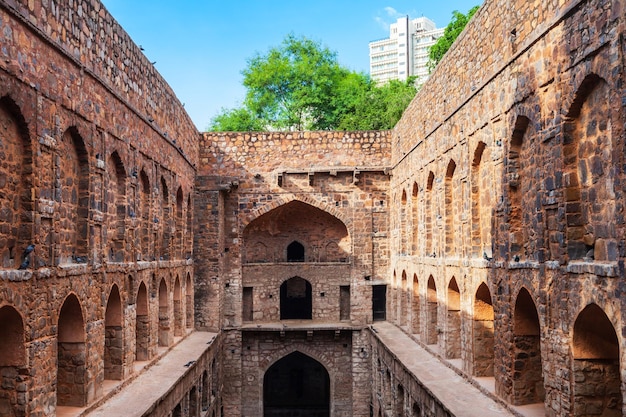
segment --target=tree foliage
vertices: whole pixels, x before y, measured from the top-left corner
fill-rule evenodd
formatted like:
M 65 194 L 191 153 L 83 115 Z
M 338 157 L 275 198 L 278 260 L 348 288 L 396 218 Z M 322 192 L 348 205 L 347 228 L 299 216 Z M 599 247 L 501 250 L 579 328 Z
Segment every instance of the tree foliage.
M 338 63 L 336 53 L 309 39 L 288 34 L 279 47 L 271 48 L 265 55 L 257 54 L 248 60 L 246 68 L 242 72 L 246 96 L 242 108 L 224 109 L 212 119 L 209 130 L 214 131 L 304 130 L 372 130 L 389 129 L 393 127 L 416 92 L 414 77 L 407 82 L 393 81 L 379 87 L 365 74 L 348 70 Z
M 431 72 L 440 61 L 459 35 L 463 30 L 468 22 L 479 8 L 479 6 L 473 6 L 466 15 L 456 10 L 452 12 L 453 17 L 449 24 L 445 27 L 443 36 L 439 38 L 435 44 L 429 48 L 429 58 L 428 67 Z

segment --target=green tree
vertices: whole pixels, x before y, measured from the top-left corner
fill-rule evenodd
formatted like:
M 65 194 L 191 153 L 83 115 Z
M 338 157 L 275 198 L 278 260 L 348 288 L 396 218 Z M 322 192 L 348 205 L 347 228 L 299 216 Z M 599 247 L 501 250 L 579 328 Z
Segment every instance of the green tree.
M 258 54 L 248 60 L 247 67 L 243 71 L 246 96 L 242 108 L 224 109 L 212 119 L 208 130 L 215 131 L 305 130 L 379 130 L 392 128 L 399 119 L 416 92 L 414 78 L 410 78 L 407 82 L 393 81 L 378 87 L 366 74 L 351 71 L 339 65 L 335 53 L 311 40 L 288 35 L 279 47 L 271 48 L 265 56 Z
M 297 38 L 293 35 L 288 35 L 279 47 L 271 48 L 266 55 L 257 55 L 248 60 L 247 68 L 243 70 L 243 83 L 247 90 L 245 104 L 259 118 L 267 121 L 273 128 L 302 130 L 315 129 L 328 129 L 333 127 L 329 115 L 333 113 L 331 97 L 341 81 L 350 72 L 338 65 L 336 53 L 307 38 Z
M 452 12 L 453 17 L 449 24 L 445 27 L 443 36 L 439 38 L 435 44 L 429 48 L 429 58 L 428 67 L 431 72 L 441 60 L 472 17 L 479 8 L 479 6 L 473 6 L 466 15 L 456 10 Z
M 259 131 L 267 129 L 264 122 L 258 118 L 246 107 L 239 107 L 241 108 L 228 109 L 222 108 L 220 112 L 215 116 L 212 119 L 208 128 L 209 131 L 240 131 Z

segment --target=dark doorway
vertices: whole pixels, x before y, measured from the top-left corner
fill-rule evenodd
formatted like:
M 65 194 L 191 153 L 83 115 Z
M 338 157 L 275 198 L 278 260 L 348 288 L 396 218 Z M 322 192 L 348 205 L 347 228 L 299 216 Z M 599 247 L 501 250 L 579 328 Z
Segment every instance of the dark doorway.
M 299 352 L 294 352 L 281 359 L 269 368 L 265 374 L 263 383 L 264 401 L 264 417 L 304 416 L 311 417 L 330 417 L 330 380 L 328 372 L 319 362 Z
M 311 284 L 307 281 L 299 277 L 293 277 L 283 283 L 280 288 L 280 319 L 312 319 L 312 293 Z
M 386 285 L 376 285 L 372 287 L 372 299 L 373 321 L 379 321 L 386 320 Z
M 288 245 L 287 250 L 287 262 L 305 262 L 305 251 L 304 246 L 300 243 L 295 241 Z

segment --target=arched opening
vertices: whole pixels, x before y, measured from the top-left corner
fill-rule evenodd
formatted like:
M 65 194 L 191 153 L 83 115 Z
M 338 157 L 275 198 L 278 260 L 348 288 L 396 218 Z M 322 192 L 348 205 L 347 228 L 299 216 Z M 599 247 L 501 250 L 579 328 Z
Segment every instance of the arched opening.
M 81 305 L 76 296 L 72 294 L 66 298 L 60 311 L 58 322 L 57 351 L 57 406 L 74 406 L 81 407 L 87 405 L 87 391 L 88 383 L 87 379 L 86 362 L 87 354 L 85 342 L 85 328 Z
M 273 364 L 265 373 L 263 381 L 263 401 L 264 417 L 302 416 L 313 417 L 330 417 L 330 377 L 323 365 L 310 357 L 299 352 L 293 352 Z
M 447 294 L 447 316 L 446 349 L 446 358 L 451 359 L 461 358 L 461 319 L 460 296 L 459 286 L 454 276 L 449 283 Z
M 174 336 L 179 337 L 183 335 L 184 324 L 183 323 L 184 318 L 183 316 L 182 295 L 182 291 L 179 277 L 177 275 L 175 282 L 173 298 L 174 316 Z
M 513 379 L 513 405 L 519 405 L 541 403 L 545 400 L 545 393 L 543 381 L 540 335 L 540 325 L 536 306 L 530 294 L 526 289 L 522 287 L 516 299 L 513 322 L 513 356 L 514 360 Z
M 185 258 L 189 260 L 192 256 L 193 240 L 192 226 L 193 228 L 193 210 L 191 196 L 190 194 L 187 199 L 186 216 L 186 222 L 185 251 Z
M 188 416 L 191 417 L 199 417 L 200 415 L 198 407 L 198 394 L 196 386 L 193 386 L 190 391 L 189 396 L 189 412 Z
M 400 210 L 400 217 L 399 226 L 400 230 L 398 235 L 400 239 L 399 246 L 399 252 L 403 255 L 407 255 L 407 231 L 407 197 L 406 190 L 402 191 Z
M 606 82 L 593 73 L 586 77 L 576 94 L 568 115 L 568 121 L 564 127 L 563 150 L 564 169 L 563 176 L 563 183 L 565 187 L 565 198 L 567 255 L 570 260 L 581 259 L 605 261 L 615 261 L 619 255 L 614 228 L 609 224 L 615 217 L 615 194 L 612 171 L 606 167 L 613 166 L 612 127 L 611 113 L 612 105 L 609 98 L 609 88 Z
M 395 399 L 396 399 L 396 411 L 395 416 L 396 416 L 400 417 L 405 416 L 405 391 L 402 385 L 398 385 L 397 387 Z
M 516 120 L 510 144 L 506 167 L 507 171 L 508 189 L 510 203 L 509 226 L 509 247 L 511 256 L 526 258 L 530 255 L 528 230 L 525 217 L 529 215 L 530 210 L 526 210 L 525 197 L 531 191 L 535 189 L 530 186 L 532 174 L 529 170 L 534 169 L 530 162 L 530 141 L 534 138 L 528 132 L 531 126 L 530 119 L 520 115 Z
M 145 361 L 149 359 L 150 339 L 150 325 L 148 299 L 148 292 L 146 286 L 142 280 L 139 286 L 136 301 L 136 320 L 135 324 L 136 350 L 136 361 Z
M 17 386 L 24 383 L 27 369 L 24 327 L 23 321 L 21 315 L 12 306 L 5 306 L 0 309 L 0 354 L 0 375 L 2 375 L 2 384 L 0 384 L 0 415 L 17 416 L 26 416 L 26 407 L 25 402 L 20 400 L 24 393 L 17 390 Z
M 182 187 L 178 187 L 176 195 L 176 213 L 175 217 L 176 221 L 175 228 L 176 226 L 175 249 L 175 254 L 181 258 L 184 250 L 183 245 L 184 228 L 183 205 L 184 199 Z
M 294 241 L 287 246 L 287 262 L 305 262 L 305 250 L 304 246 L 300 243 L 296 241 Z
M 152 228 L 152 223 L 150 220 L 150 213 L 151 199 L 150 182 L 148 176 L 144 170 L 142 169 L 139 176 L 140 180 L 140 221 L 141 223 L 139 241 L 140 239 L 138 259 L 146 261 L 152 259 L 152 252 L 150 248 L 150 231 Z
M 404 270 L 401 277 L 400 296 L 400 313 L 399 322 L 401 326 L 406 326 L 408 322 L 408 310 L 409 296 L 407 288 L 407 276 Z
M 484 377 L 489 377 L 494 376 L 494 312 L 491 295 L 489 289 L 484 282 L 479 287 L 475 296 L 473 312 L 473 372 L 475 376 Z
M 164 278 L 162 278 L 159 285 L 158 297 L 159 301 L 159 313 L 158 318 L 159 322 L 158 333 L 158 345 L 165 347 L 171 345 L 171 331 L 170 327 L 169 304 L 169 296 L 166 282 Z
M 412 294 L 412 334 L 420 334 L 420 319 L 421 309 L 419 289 L 419 284 L 418 279 L 416 274 L 413 275 Z
M 412 214 L 412 255 L 418 255 L 419 233 L 419 229 L 418 196 L 418 187 L 417 183 L 413 183 L 412 190 L 411 208 Z
M 347 262 L 350 258 L 352 247 L 351 240 L 346 225 L 338 218 L 326 211 L 301 201 L 292 201 L 275 208 L 260 216 L 248 224 L 243 231 L 243 244 L 242 253 L 245 257 L 244 262 L 320 262 Z M 338 247 L 333 246 L 329 243 L 335 243 Z M 333 248 L 331 252 L 327 250 Z
M 573 398 L 574 416 L 588 416 L 593 409 L 593 416 L 622 416 L 622 402 L 620 368 L 619 357 L 620 353 L 619 342 L 615 329 L 613 325 L 603 310 L 597 304 L 590 304 L 582 310 L 575 321 L 573 333 Z
M 123 322 L 121 301 L 118 287 L 114 284 L 110 292 L 105 312 L 105 333 L 104 360 L 104 378 L 111 380 L 121 380 L 123 377 L 123 355 L 124 351 L 123 338 Z
M 473 257 L 481 257 L 484 252 L 492 257 L 491 240 L 491 203 L 489 193 L 491 189 L 491 176 L 488 168 L 488 164 L 483 162 L 486 146 L 484 142 L 479 142 L 474 153 L 471 171 L 471 199 L 472 203 L 471 208 L 471 245 Z
M 59 160 L 59 178 L 57 199 L 60 196 L 59 212 L 60 210 L 59 259 L 60 263 L 83 263 L 87 261 L 88 249 L 87 229 L 88 230 L 87 220 L 89 208 L 89 176 L 88 155 L 82 139 L 75 128 L 71 128 L 63 135 L 61 143 L 63 155 Z
M 312 288 L 310 283 L 305 279 L 298 277 L 293 277 L 282 283 L 280 289 L 280 319 L 312 319 Z
M 188 272 L 185 287 L 186 291 L 185 309 L 186 313 L 186 328 L 193 328 L 194 324 L 194 319 L 193 315 L 194 307 L 194 290 L 190 274 Z
M 434 253 L 433 230 L 433 219 L 434 215 L 433 210 L 433 193 L 434 175 L 432 171 L 430 171 L 428 177 L 426 187 L 426 196 L 425 219 L 425 227 L 426 231 L 425 242 L 425 246 L 426 250 L 424 256 L 430 256 Z
M 210 386 L 209 388 L 208 372 L 205 370 L 202 375 L 201 380 L 201 388 L 200 386 L 201 394 L 201 409 L 202 413 L 206 412 L 209 407 Z
M 125 258 L 125 234 L 126 228 L 125 221 L 127 208 L 126 191 L 126 174 L 124 166 L 119 154 L 115 150 L 109 159 L 109 168 L 107 171 L 107 180 L 108 184 L 107 195 L 107 209 L 109 218 L 113 219 L 112 226 L 108 228 L 109 250 L 109 259 L 114 262 L 123 262 Z
M 165 260 L 169 260 L 170 252 L 171 228 L 171 210 L 169 202 L 169 190 L 165 178 L 161 176 L 161 234 L 162 232 L 160 259 Z
M 455 221 L 456 209 L 455 204 L 456 200 L 454 197 L 456 193 L 454 181 L 454 173 L 456 169 L 456 163 L 452 160 L 450 160 L 446 171 L 444 196 L 445 218 L 445 255 L 455 255 L 456 246 L 454 240 L 457 234 L 455 230 Z
M 0 230 L 0 241 L 6 242 L 0 250 L 2 267 L 9 268 L 18 268 L 25 260 L 21 255 L 26 247 L 32 243 L 32 223 L 33 201 L 31 193 L 32 187 L 32 172 L 33 166 L 28 129 L 17 105 L 9 97 L 3 97 L 0 101 L 0 136 L 2 140 L 0 147 L 0 173 L 3 179 L 0 197 L 0 210 L 3 214 L 3 226 Z M 38 258 L 42 263 L 49 264 L 50 254 L 42 250 L 38 254 Z M 42 222 L 42 227 L 48 230 L 52 228 L 50 221 Z M 51 194 L 45 197 L 52 199 Z
M 438 340 L 438 316 L 437 312 L 438 308 L 437 291 L 434 279 L 431 274 L 428 280 L 427 287 L 427 309 L 426 340 L 426 344 L 437 344 Z

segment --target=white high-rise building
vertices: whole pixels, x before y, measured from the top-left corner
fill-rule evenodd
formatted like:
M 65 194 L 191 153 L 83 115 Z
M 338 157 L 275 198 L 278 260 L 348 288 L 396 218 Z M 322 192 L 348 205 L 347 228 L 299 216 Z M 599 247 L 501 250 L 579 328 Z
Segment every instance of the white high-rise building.
M 408 16 L 397 19 L 396 23 L 390 25 L 390 38 L 369 42 L 370 54 L 370 77 L 379 83 L 383 83 L 393 79 L 405 81 L 411 75 L 418 75 L 418 84 L 425 82 L 429 74 L 427 66 L 428 58 L 428 48 L 435 43 L 437 39 L 443 35 L 444 29 L 437 29 L 434 22 L 424 16 L 411 20 Z

